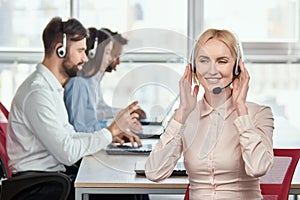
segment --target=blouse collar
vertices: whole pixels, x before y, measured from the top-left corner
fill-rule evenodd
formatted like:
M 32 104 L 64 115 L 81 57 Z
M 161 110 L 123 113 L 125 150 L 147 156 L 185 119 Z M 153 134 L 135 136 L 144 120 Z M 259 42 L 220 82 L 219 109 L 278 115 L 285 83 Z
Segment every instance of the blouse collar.
M 233 102 L 232 95 L 230 98 L 225 101 L 225 103 L 215 108 L 211 107 L 207 101 L 204 97 L 200 100 L 199 104 L 200 108 L 200 118 L 202 118 L 210 114 L 214 111 L 215 111 L 220 114 L 221 117 L 225 120 L 235 109 L 234 104 L 233 106 Z

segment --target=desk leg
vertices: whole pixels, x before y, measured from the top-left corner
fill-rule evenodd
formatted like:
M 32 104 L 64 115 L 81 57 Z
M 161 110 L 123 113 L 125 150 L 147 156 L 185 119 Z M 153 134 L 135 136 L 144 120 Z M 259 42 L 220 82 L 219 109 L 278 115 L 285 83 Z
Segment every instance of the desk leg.
M 78 189 L 77 187 L 75 190 L 75 200 L 89 200 L 89 194 L 85 193 L 83 192 L 85 191 L 80 188 Z
M 82 194 L 83 196 L 83 200 L 89 200 L 89 194 Z

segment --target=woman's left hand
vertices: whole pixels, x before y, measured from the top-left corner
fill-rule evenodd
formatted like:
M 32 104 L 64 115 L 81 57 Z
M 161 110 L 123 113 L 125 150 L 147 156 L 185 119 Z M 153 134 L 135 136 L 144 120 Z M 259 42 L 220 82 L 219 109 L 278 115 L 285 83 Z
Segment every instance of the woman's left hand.
M 241 70 L 241 74 L 240 74 L 239 78 L 235 79 L 233 83 L 233 92 L 232 90 L 233 103 L 237 109 L 238 114 L 239 116 L 248 114 L 248 111 L 246 105 L 246 100 L 249 87 L 249 83 L 250 77 L 248 72 L 244 65 L 244 64 L 240 58 L 239 62 L 239 66 Z

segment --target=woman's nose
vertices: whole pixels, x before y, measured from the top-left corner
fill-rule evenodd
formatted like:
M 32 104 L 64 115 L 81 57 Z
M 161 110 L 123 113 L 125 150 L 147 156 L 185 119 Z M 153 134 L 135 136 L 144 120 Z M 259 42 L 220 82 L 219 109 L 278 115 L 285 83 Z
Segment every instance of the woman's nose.
M 214 75 L 218 73 L 217 67 L 216 67 L 215 63 L 212 63 L 208 71 L 211 75 Z

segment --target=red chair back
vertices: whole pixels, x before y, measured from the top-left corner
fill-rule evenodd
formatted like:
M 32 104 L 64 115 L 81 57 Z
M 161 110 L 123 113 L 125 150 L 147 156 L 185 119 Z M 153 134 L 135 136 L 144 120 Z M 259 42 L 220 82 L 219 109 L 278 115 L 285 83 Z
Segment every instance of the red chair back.
M 0 109 L 6 118 L 6 120 L 7 118 L 8 120 L 9 112 L 1 102 L 0 103 Z
M 300 157 L 300 149 L 274 149 L 274 154 L 275 158 L 273 166 L 271 170 L 264 176 L 260 178 L 260 185 L 262 193 L 265 199 L 276 199 L 280 200 L 284 199 L 288 199 L 289 193 L 290 188 L 292 180 L 298 161 Z
M 6 147 L 6 139 L 7 127 L 7 123 L 0 122 L 0 157 L 1 177 L 6 178 L 11 178 L 11 171 L 9 170 L 8 163 L 8 157 Z
M 189 188 L 190 184 L 188 184 L 187 188 L 185 193 L 184 200 L 189 200 Z

